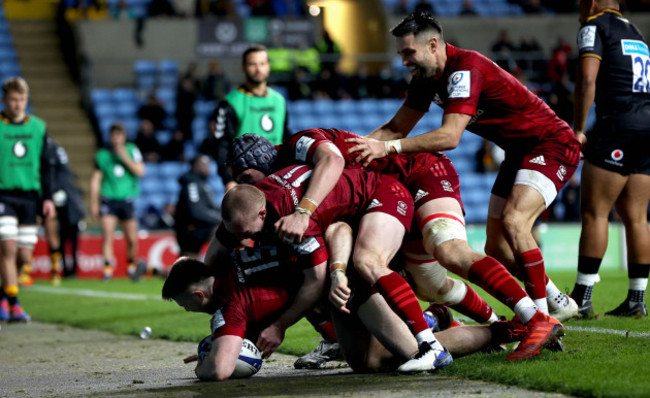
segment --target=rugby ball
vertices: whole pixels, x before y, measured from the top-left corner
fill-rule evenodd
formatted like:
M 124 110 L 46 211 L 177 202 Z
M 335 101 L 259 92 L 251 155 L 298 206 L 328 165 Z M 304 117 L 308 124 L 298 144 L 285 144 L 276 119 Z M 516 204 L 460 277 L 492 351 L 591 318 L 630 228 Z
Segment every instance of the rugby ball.
M 242 345 L 241 349 L 232 374 L 229 378 L 244 378 L 249 377 L 257 373 L 260 369 L 262 365 L 262 358 L 259 349 L 249 339 L 244 339 Z M 198 344 L 198 363 L 200 364 L 209 354 L 212 347 L 212 335 L 208 335 Z

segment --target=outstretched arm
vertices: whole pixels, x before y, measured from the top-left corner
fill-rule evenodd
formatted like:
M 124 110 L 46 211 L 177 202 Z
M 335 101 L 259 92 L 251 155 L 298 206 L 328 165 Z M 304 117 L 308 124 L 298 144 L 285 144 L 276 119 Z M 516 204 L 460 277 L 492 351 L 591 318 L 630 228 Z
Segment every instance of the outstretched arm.
M 451 113 L 443 116 L 441 127 L 418 136 L 407 138 L 397 139 L 386 141 L 379 141 L 366 137 L 353 138 L 346 140 L 355 144 L 347 151 L 351 154 L 357 152 L 355 161 L 367 166 L 372 160 L 384 157 L 393 153 L 432 152 L 455 149 L 457 147 L 463 132 L 472 118 L 469 114 Z

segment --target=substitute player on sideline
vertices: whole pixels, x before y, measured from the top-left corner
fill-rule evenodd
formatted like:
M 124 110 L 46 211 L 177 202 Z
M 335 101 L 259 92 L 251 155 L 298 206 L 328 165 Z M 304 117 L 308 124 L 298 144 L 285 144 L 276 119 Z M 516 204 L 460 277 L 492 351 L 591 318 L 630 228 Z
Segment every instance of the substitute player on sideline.
M 620 14 L 618 0 L 580 0 L 580 21 L 582 25 L 578 35 L 580 57 L 576 82 L 574 118 L 576 134 L 582 143 L 585 158 L 581 179 L 581 207 L 582 229 L 580 239 L 577 280 L 571 295 L 580 305 L 580 314 L 586 317 L 594 317 L 591 294 L 608 243 L 608 216 L 614 204 L 624 224 L 627 243 L 629 288 L 627 297 L 623 303 L 605 315 L 630 316 L 648 316 L 644 298 L 650 271 L 650 233 L 647 220 L 647 211 L 650 198 L 650 96 L 650 55 L 648 46 L 639 30 Z M 587 116 L 595 99 L 597 123 L 586 139 L 585 132 Z
M 35 116 L 26 114 L 29 92 L 29 88 L 26 81 L 19 77 L 11 77 L 4 82 L 2 100 L 4 107 L 0 119 L 0 275 L 2 282 L 0 293 L 0 321 L 29 322 L 31 318 L 22 308 L 18 300 L 17 260 L 28 261 L 24 258 L 19 259 L 18 253 L 20 249 L 28 258 L 37 240 L 37 227 L 36 217 L 42 199 L 42 213 L 45 218 L 53 218 L 56 213 L 51 191 L 52 183 L 49 167 L 52 152 L 47 144 L 49 140 L 44 122 Z
M 580 145 L 569 126 L 555 115 L 551 109 L 515 78 L 484 56 L 473 51 L 464 50 L 445 43 L 441 25 L 430 13 L 415 13 L 409 15 L 390 32 L 396 37 L 398 52 L 413 75 L 406 101 L 389 122 L 375 130 L 370 136 L 354 139 L 357 145 L 349 149 L 351 153 L 361 151 L 356 160 L 365 164 L 391 153 L 450 150 L 457 146 L 465 128 L 501 146 L 507 154 L 493 187 L 488 211 L 486 253 L 497 259 L 523 278 L 529 294 L 544 312 L 548 314 L 547 289 L 551 298 L 549 302 L 553 311 L 561 310 L 569 305 L 571 314 L 577 312 L 577 305 L 567 296 L 561 293 L 545 275 L 543 256 L 531 233 L 534 221 L 554 200 L 559 190 L 576 170 L 579 161 Z M 444 109 L 441 128 L 415 137 L 404 138 L 428 110 L 432 101 Z M 376 141 L 371 138 L 390 141 Z

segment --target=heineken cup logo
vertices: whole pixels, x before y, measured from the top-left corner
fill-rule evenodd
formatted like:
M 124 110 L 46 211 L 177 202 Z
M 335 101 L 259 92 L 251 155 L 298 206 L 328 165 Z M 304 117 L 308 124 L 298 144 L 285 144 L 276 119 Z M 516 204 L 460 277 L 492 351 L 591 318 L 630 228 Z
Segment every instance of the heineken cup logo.
M 22 141 L 19 141 L 14 144 L 13 149 L 13 154 L 18 158 L 22 158 L 26 156 L 28 151 L 26 146 L 25 145 Z

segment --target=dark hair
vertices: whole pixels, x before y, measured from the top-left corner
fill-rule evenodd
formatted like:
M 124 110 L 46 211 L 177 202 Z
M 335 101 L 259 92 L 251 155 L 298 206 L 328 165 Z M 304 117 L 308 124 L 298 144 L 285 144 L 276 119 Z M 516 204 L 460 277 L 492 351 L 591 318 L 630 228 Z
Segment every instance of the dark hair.
M 196 167 L 198 163 L 204 160 L 204 159 L 208 159 L 209 160 L 208 156 L 205 154 L 200 153 L 193 158 L 190 163 L 192 168 Z
M 432 30 L 439 34 L 442 39 L 443 37 L 443 30 L 441 25 L 437 19 L 430 12 L 422 11 L 412 13 L 407 16 L 396 26 L 389 31 L 394 37 L 402 37 L 412 33 L 415 36 L 422 32 Z
M 267 47 L 261 44 L 252 44 L 246 49 L 242 55 L 242 65 L 246 64 L 247 57 L 250 53 L 259 52 L 267 52 Z
M 115 122 L 111 124 L 109 131 L 111 133 L 117 132 L 126 133 L 126 130 L 124 126 L 121 122 Z
M 182 293 L 191 285 L 206 279 L 215 275 L 215 269 L 207 265 L 202 262 L 189 257 L 180 257 L 173 265 L 164 283 L 162 290 L 162 298 L 166 300 L 170 300 Z

